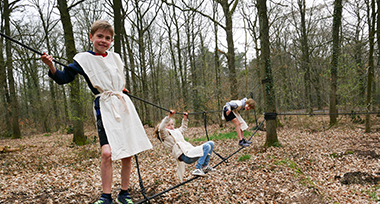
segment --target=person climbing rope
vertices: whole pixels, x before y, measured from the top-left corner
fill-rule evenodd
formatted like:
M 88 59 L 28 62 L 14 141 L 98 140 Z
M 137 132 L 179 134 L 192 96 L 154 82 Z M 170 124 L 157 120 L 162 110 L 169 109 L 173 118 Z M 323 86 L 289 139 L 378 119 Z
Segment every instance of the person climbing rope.
M 175 129 L 174 124 L 172 117 L 175 113 L 175 111 L 171 110 L 168 115 L 163 119 L 161 123 L 157 125 L 153 133 L 153 135 L 157 138 L 168 148 L 172 150 L 172 154 L 177 162 L 177 174 L 182 183 L 185 170 L 185 164 L 191 164 L 197 161 L 196 168 L 192 173 L 192 175 L 197 176 L 206 176 L 206 173 L 215 170 L 209 165 L 209 161 L 214 147 L 214 141 L 209 141 L 201 145 L 195 147 L 190 143 L 185 140 L 183 135 L 187 129 L 188 125 L 188 114 L 186 111 L 183 115 L 182 123 L 180 128 Z

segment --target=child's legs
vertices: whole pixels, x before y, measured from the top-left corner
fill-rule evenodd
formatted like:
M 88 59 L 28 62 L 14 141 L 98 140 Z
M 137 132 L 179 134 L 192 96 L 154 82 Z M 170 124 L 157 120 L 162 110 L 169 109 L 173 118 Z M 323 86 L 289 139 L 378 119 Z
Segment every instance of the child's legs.
M 209 162 L 211 155 L 213 151 L 214 146 L 214 142 L 212 141 L 208 141 L 206 144 L 210 145 L 211 148 L 210 149 L 203 164 L 201 165 L 203 166 L 207 166 Z
M 182 161 L 187 164 L 191 164 L 197 161 L 198 161 L 199 157 L 196 157 L 192 158 L 188 157 L 183 154 L 181 156 Z
M 111 149 L 109 144 L 107 144 L 102 146 L 101 159 L 101 175 L 102 183 L 103 193 L 109 194 L 111 193 L 112 177 L 112 166 L 111 153 Z
M 122 164 L 121 171 L 121 189 L 123 190 L 127 190 L 129 186 L 130 177 L 131 171 L 131 157 L 127 157 L 129 158 L 124 158 L 121 160 Z
M 243 131 L 241 129 L 241 124 L 237 118 L 233 118 L 235 119 L 231 120 L 235 125 L 236 126 L 236 130 L 239 140 L 242 140 L 243 138 Z
M 202 145 L 203 149 L 203 153 L 204 152 L 202 157 L 200 157 L 196 165 L 197 170 L 198 169 L 202 169 L 202 167 L 205 163 L 209 153 L 212 148 L 210 144 L 208 143 L 206 143 Z

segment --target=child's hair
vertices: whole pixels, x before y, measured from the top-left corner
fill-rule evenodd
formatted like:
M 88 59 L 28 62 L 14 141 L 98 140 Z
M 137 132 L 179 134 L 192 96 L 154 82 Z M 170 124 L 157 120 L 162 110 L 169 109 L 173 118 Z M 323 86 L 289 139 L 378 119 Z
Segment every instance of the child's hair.
M 247 103 L 248 105 L 251 109 L 255 109 L 256 105 L 256 103 L 253 99 L 249 99 L 246 101 L 246 105 Z
M 153 137 L 155 137 L 161 141 L 162 142 L 165 140 L 161 139 L 161 138 L 159 134 L 159 128 L 160 124 L 159 124 L 157 125 L 156 125 L 155 129 L 153 131 Z M 171 118 L 170 117 L 170 121 L 174 121 L 172 122 L 175 123 L 175 120 Z
M 90 32 L 92 36 L 93 35 L 94 35 L 97 30 L 102 29 L 106 30 L 112 33 L 111 34 L 113 37 L 114 35 L 114 30 L 112 26 L 108 21 L 104 20 L 98 20 L 96 21 L 92 24 Z
M 159 135 L 159 128 L 160 124 L 156 125 L 155 129 L 153 131 L 153 137 L 155 137 L 161 141 L 162 143 L 162 141 Z

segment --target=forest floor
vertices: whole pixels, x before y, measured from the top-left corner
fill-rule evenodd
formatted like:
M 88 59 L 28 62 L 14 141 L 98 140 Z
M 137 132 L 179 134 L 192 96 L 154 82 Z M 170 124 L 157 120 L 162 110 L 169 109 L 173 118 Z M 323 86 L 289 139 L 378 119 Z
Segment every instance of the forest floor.
M 208 173 L 207 177 L 199 177 L 190 182 L 151 200 L 152 203 L 306 203 L 380 203 L 380 125 L 377 118 L 373 116 L 372 133 L 364 133 L 364 124 L 353 123 L 349 117 L 343 116 L 339 117 L 339 125 L 328 128 L 329 118 L 325 116 L 280 117 L 283 126 L 276 129 L 281 147 L 263 148 L 266 137 L 265 131 L 259 131 L 251 138 L 252 144 L 230 157 L 227 164 L 214 154 L 211 159 L 211 166 L 217 165 L 214 172 Z M 72 135 L 59 133 L 26 136 L 22 139 L 0 139 L 0 146 L 8 146 L 12 148 L 20 148 L 20 151 L 0 153 L 0 203 L 93 203 L 99 198 L 101 191 L 100 166 L 100 153 L 96 130 L 88 130 L 86 134 L 91 142 L 84 146 L 72 145 Z M 138 155 L 139 165 L 144 186 L 148 195 L 156 194 L 180 183 L 176 175 L 176 164 L 170 153 L 152 134 L 153 128 L 146 127 L 146 131 L 154 147 L 152 150 L 146 151 Z M 215 140 L 215 152 L 225 157 L 238 150 L 237 139 Z M 136 163 L 133 158 L 130 192 L 135 203 L 143 199 L 140 189 Z M 193 138 L 205 138 L 205 127 L 190 127 L 186 136 L 196 146 L 203 142 L 193 142 Z M 115 199 L 120 188 L 120 161 L 114 161 L 113 199 Z M 225 123 L 222 128 L 217 125 L 207 126 L 208 134 L 234 132 L 233 124 Z M 195 165 L 186 165 L 185 180 L 193 179 L 191 173 Z M 254 132 L 251 125 L 249 132 Z

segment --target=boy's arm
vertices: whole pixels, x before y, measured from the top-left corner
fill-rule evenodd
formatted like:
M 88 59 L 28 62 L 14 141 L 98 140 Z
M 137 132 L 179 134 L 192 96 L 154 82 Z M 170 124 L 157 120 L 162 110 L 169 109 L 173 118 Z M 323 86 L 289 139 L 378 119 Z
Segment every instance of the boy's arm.
M 84 73 L 83 69 L 80 66 L 77 62 L 75 62 L 65 67 L 63 71 L 57 70 L 53 63 L 53 57 L 44 53 L 45 54 L 41 56 L 41 59 L 49 68 L 48 76 L 51 78 L 60 85 L 68 83 L 74 80 L 76 75 L 79 73 L 83 75 Z

